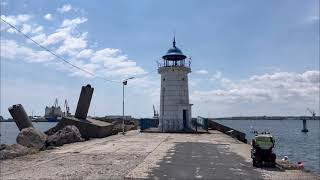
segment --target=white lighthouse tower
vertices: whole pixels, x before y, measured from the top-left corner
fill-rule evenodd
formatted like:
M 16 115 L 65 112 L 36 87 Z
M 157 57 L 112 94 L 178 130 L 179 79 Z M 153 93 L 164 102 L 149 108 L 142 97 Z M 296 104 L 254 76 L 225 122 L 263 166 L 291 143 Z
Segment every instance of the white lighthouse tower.
M 159 130 L 163 132 L 174 132 L 185 131 L 191 129 L 191 108 L 192 104 L 189 104 L 188 77 L 188 73 L 192 72 L 191 71 L 190 66 L 190 61 L 186 62 L 186 56 L 182 52 L 176 45 L 175 39 L 174 37 L 173 43 L 173 47 L 171 47 L 163 57 L 163 62 L 159 66 L 158 71 L 161 76 L 161 84 L 160 107 Z

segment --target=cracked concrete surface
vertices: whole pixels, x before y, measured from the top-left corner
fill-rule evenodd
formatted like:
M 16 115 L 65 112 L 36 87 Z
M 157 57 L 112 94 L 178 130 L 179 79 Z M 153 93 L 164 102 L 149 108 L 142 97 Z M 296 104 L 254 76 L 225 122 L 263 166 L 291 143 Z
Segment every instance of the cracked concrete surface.
M 96 139 L 84 142 L 65 145 L 56 149 L 52 150 L 43 151 L 37 154 L 29 155 L 9 160 L 1 161 L 1 179 L 136 179 L 138 178 L 167 179 L 171 178 L 176 179 L 259 179 L 319 179 L 319 176 L 314 174 L 296 170 L 262 169 L 252 167 L 250 155 L 250 146 L 233 139 L 226 135 L 216 131 L 211 131 L 211 134 L 184 134 L 150 133 L 140 133 L 137 131 L 129 131 L 127 135 L 116 135 L 101 139 Z

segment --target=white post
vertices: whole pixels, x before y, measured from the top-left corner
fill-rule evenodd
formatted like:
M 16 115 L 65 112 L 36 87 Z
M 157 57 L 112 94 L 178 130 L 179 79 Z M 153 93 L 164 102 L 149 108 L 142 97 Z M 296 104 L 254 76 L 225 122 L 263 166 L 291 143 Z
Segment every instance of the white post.
M 126 79 L 122 82 L 123 84 L 123 98 L 122 107 L 123 105 L 122 109 L 123 107 L 122 120 L 122 134 L 125 135 L 125 127 L 124 112 L 124 86 L 127 85 L 127 81 L 130 79 L 134 79 L 136 77 L 131 77 L 127 79 Z
M 123 104 L 122 102 L 123 108 L 122 106 L 123 110 L 123 114 L 122 112 L 123 119 L 122 117 L 122 132 L 123 136 L 125 133 L 125 129 L 124 116 L 124 88 L 126 81 L 124 81 L 123 84 Z

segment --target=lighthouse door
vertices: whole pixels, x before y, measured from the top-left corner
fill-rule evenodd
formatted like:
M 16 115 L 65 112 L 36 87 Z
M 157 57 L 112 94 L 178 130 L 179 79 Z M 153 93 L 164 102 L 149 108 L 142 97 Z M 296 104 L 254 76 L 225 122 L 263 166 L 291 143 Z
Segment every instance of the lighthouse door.
M 184 109 L 183 112 L 183 127 L 185 130 L 187 123 L 187 110 Z

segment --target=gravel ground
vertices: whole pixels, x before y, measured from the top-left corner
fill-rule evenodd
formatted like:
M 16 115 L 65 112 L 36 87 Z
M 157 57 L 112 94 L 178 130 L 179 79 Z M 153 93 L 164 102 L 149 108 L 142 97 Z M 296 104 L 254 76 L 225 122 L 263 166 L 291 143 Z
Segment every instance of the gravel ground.
M 84 142 L 65 145 L 56 149 L 44 151 L 37 154 L 29 155 L 9 160 L 0 161 L 1 174 L 0 179 L 106 179 L 135 179 L 139 178 L 166 179 L 170 178 L 181 179 L 280 179 L 319 179 L 318 175 L 297 170 L 282 170 L 278 168 L 262 169 L 252 167 L 250 156 L 250 146 L 233 139 L 226 135 L 216 131 L 212 131 L 211 134 L 178 134 L 156 133 L 140 133 L 137 131 L 130 131 L 126 136 L 120 135 L 116 135 L 101 139 L 96 139 Z

